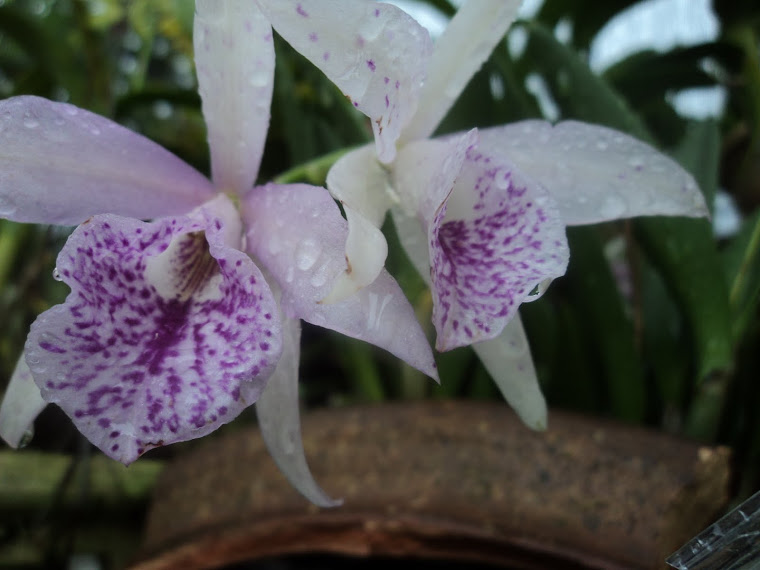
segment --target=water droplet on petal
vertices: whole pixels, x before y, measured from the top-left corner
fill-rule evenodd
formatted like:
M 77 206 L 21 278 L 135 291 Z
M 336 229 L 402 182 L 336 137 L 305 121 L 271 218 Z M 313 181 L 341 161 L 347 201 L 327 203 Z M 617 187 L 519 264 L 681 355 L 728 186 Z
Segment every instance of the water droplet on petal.
M 254 87 L 261 87 L 265 86 L 270 82 L 271 74 L 265 70 L 258 70 L 250 75 L 249 80 L 250 85 Z
M 63 278 L 62 277 L 57 267 L 53 270 L 53 278 L 57 281 L 62 281 Z
M 618 196 L 611 195 L 606 198 L 601 207 L 600 212 L 603 218 L 608 219 L 616 219 L 622 217 L 626 210 L 626 204 L 624 200 Z
M 315 240 L 308 238 L 300 242 L 295 251 L 295 258 L 297 267 L 301 270 L 305 271 L 311 268 L 317 261 L 321 252 L 321 247 Z
M 597 141 L 596 146 L 597 149 L 600 150 L 605 150 L 608 148 L 608 144 L 604 141 Z
M 30 426 L 23 434 L 18 444 L 18 448 L 23 448 L 29 445 L 32 440 L 34 436 L 34 427 Z
M 641 169 L 644 165 L 644 159 L 640 156 L 633 156 L 628 161 L 630 166 L 636 169 Z
M 16 205 L 8 198 L 0 195 L 0 217 L 5 217 L 10 218 L 16 211 Z
M 24 126 L 29 129 L 33 129 L 39 126 L 39 122 L 35 119 L 31 117 L 25 117 L 23 121 Z
M 294 269 L 291 265 L 287 270 L 285 280 L 288 283 L 292 283 L 292 282 L 294 278 Z
M 324 285 L 327 281 L 328 277 L 328 272 L 329 264 L 325 263 L 313 274 L 310 280 L 310 284 L 315 287 L 320 287 Z

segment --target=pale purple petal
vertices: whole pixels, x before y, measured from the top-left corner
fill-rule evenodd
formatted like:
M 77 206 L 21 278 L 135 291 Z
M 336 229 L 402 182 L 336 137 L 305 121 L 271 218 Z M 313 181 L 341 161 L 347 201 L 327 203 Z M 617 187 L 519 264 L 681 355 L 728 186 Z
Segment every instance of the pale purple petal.
M 301 435 L 299 404 L 298 374 L 300 347 L 300 320 L 285 318 L 282 323 L 283 339 L 283 351 L 282 356 L 264 391 L 255 405 L 262 437 L 274 461 L 291 484 L 311 502 L 321 507 L 330 507 L 342 505 L 342 500 L 333 500 L 318 486 L 309 469 L 305 456 Z
M 242 195 L 250 190 L 258 173 L 269 123 L 274 74 L 274 50 L 271 26 L 253 2 L 232 2 L 221 0 L 197 0 L 194 27 L 195 63 L 203 106 L 203 113 L 207 123 L 213 180 L 217 189 Z
M 518 313 L 506 326 L 500 335 L 493 339 L 473 344 L 474 350 L 495 381 L 504 397 L 528 427 L 537 430 L 545 430 L 547 426 L 547 407 L 539 385 L 528 342 Z
M 435 44 L 426 81 L 420 95 L 420 104 L 417 112 L 402 133 L 401 141 L 407 141 L 427 138 L 432 134 L 472 77 L 482 66 L 514 20 L 521 2 L 517 0 L 478 0 L 465 3 L 457 12 Z
M 427 31 L 400 9 L 384 3 L 355 0 L 258 0 L 259 5 L 279 34 L 328 76 L 353 103 L 355 107 L 370 118 L 376 142 L 378 156 L 382 162 L 390 162 L 395 157 L 395 144 L 401 131 L 416 111 L 419 93 L 432 49 L 432 45 Z
M 26 435 L 33 432 L 33 423 L 35 419 L 48 403 L 42 399 L 39 389 L 35 383 L 24 357 L 22 355 L 15 368 L 0 406 L 0 437 L 13 448 L 19 447 Z
M 408 144 L 400 154 L 394 170 L 394 185 L 402 197 L 411 196 L 410 202 L 418 208 L 417 215 L 426 231 L 430 250 L 431 281 L 434 304 L 433 319 L 438 334 L 437 349 L 445 350 L 496 337 L 516 314 L 519 306 L 544 281 L 564 274 L 568 259 L 568 250 L 563 226 L 552 200 L 543 188 L 524 175 L 504 158 L 484 154 L 474 142 L 472 133 L 439 141 L 420 141 Z
M 21 96 L 0 101 L 0 217 L 22 222 L 74 225 L 95 214 L 110 213 L 139 218 L 150 218 L 187 212 L 212 197 L 214 192 L 208 180 L 174 155 L 153 142 L 105 118 L 68 104 L 53 102 L 33 96 Z
M 394 280 L 383 270 L 373 283 L 343 301 L 332 303 L 321 302 L 330 291 L 334 280 L 347 269 L 344 251 L 347 228 L 337 206 L 325 189 L 306 185 L 270 185 L 255 188 L 243 203 L 244 218 L 247 224 L 247 249 L 274 278 L 282 289 L 282 308 L 287 317 L 298 317 L 306 321 L 379 346 L 432 377 L 437 378 L 432 351 L 411 306 Z
M 190 216 L 166 218 L 150 223 L 109 215 L 96 216 L 75 230 L 58 257 L 57 272 L 72 289 L 65 303 L 42 314 L 33 325 L 26 345 L 27 361 L 45 400 L 61 406 L 84 435 L 111 457 L 129 464 L 148 449 L 205 435 L 230 420 L 258 398 L 281 352 L 281 335 L 276 305 L 266 281 L 247 255 L 228 244 L 233 233 L 225 230 L 225 224 L 238 225 L 232 205 L 222 196 Z
M 327 187 L 334 198 L 340 201 L 346 214 L 348 229 L 345 251 L 348 267 L 346 271 L 339 275 L 331 292 L 323 301 L 329 303 L 336 302 L 344 299 L 375 280 L 383 268 L 387 254 L 387 243 L 380 229 L 391 203 L 388 176 L 384 168 L 379 164 L 373 146 L 367 145 L 348 153 L 335 163 L 327 175 Z
M 545 121 L 530 120 L 480 131 L 481 147 L 491 154 L 508 157 L 519 169 L 547 188 L 558 205 L 565 225 L 587 224 L 642 215 L 677 215 L 695 217 L 706 216 L 708 212 L 703 197 L 692 176 L 674 161 L 650 146 L 630 136 L 605 127 L 572 121 L 563 122 L 553 126 Z

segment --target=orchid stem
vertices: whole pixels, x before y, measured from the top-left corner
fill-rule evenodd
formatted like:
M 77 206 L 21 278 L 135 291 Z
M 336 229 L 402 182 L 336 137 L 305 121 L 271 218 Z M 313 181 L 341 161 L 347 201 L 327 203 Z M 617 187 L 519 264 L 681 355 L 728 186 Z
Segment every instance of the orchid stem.
M 297 182 L 305 182 L 315 185 L 320 186 L 324 185 L 329 169 L 345 154 L 354 148 L 351 147 L 338 150 L 322 156 L 297 166 L 286 171 L 274 179 L 274 182 L 278 184 L 287 184 Z

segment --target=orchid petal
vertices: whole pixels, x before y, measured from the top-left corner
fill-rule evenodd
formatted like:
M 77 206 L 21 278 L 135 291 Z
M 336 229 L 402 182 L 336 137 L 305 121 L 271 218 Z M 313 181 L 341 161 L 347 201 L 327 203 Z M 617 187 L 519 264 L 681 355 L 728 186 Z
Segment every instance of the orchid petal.
M 187 212 L 213 196 L 213 190 L 207 179 L 172 154 L 153 142 L 105 118 L 68 104 L 53 102 L 33 96 L 21 96 L 0 101 L 0 216 L 14 221 L 68 225 L 77 224 L 97 213 L 110 213 L 139 218 L 150 218 Z
M 281 185 L 271 184 L 256 188 L 243 203 L 244 217 L 247 223 L 247 248 L 279 284 L 283 291 L 281 305 L 286 316 L 300 318 L 309 322 L 376 345 L 390 352 L 433 378 L 437 378 L 432 351 L 411 306 L 395 281 L 383 270 L 373 283 L 343 301 L 327 304 L 320 302 L 332 288 L 332 283 L 346 268 L 344 250 L 347 228 L 337 206 L 325 189 L 301 184 Z
M 301 436 L 298 383 L 299 345 L 301 329 L 299 320 L 285 318 L 282 323 L 283 339 L 283 351 L 282 356 L 266 387 L 255 406 L 262 437 L 274 461 L 291 484 L 308 500 L 321 507 L 330 507 L 342 505 L 342 500 L 331 499 L 316 483 L 310 471 L 306 460 Z
M 403 142 L 427 138 L 432 134 L 472 77 L 489 57 L 494 48 L 503 37 L 516 16 L 521 0 L 478 0 L 467 2 L 459 9 L 435 44 L 429 67 L 428 76 L 422 89 L 418 111 L 400 136 Z
M 259 169 L 270 118 L 270 108 L 274 79 L 274 48 L 271 26 L 253 2 L 231 2 L 224 0 L 197 0 L 194 28 L 195 61 L 204 116 L 207 122 L 213 181 L 218 189 L 243 195 L 251 189 Z
M 520 303 L 527 299 L 535 287 L 544 281 L 564 274 L 568 259 L 568 250 L 562 223 L 551 199 L 543 188 L 527 177 L 502 157 L 487 156 L 478 150 L 475 132 L 442 140 L 412 142 L 403 148 L 395 165 L 394 187 L 417 208 L 417 217 L 423 222 L 428 238 L 434 307 L 433 319 L 438 335 L 436 347 L 445 350 L 496 337 L 516 314 Z
M 356 108 L 371 119 L 379 159 L 384 162 L 391 162 L 395 155 L 395 144 L 402 129 L 417 110 L 418 94 L 424 80 L 427 62 L 433 48 L 427 31 L 400 9 L 388 4 L 354 0 L 258 0 L 259 6 L 280 35 L 322 71 L 353 103 Z
M 363 287 L 373 282 L 382 270 L 387 256 L 387 243 L 380 229 L 391 201 L 388 191 L 387 173 L 377 161 L 372 146 L 364 146 L 346 154 L 333 165 L 327 176 L 327 187 L 334 198 L 340 201 L 344 208 L 348 225 L 348 233 L 345 249 L 345 253 L 348 264 L 346 271 L 339 275 L 333 288 L 323 302 L 332 303 L 345 299 Z
M 228 243 L 240 244 L 240 236 L 225 226 L 238 227 L 239 220 L 232 204 L 222 195 L 190 216 L 161 219 L 151 224 L 111 215 L 96 216 L 75 230 L 58 257 L 58 274 L 73 289 L 64 303 L 44 312 L 33 324 L 26 345 L 27 362 L 45 399 L 62 407 L 82 433 L 109 456 L 128 464 L 150 448 L 203 436 L 232 419 L 257 399 L 278 359 L 281 345 L 277 308 L 267 283 L 249 257 Z
M 8 443 L 12 448 L 18 448 L 27 433 L 33 429 L 33 424 L 35 419 L 48 403 L 42 399 L 39 389 L 36 385 L 26 362 L 22 354 L 15 368 L 0 407 L 0 437 Z
M 572 121 L 563 122 L 553 126 L 547 121 L 529 120 L 481 131 L 481 148 L 492 154 L 508 156 L 525 174 L 533 178 L 547 188 L 557 203 L 565 225 L 588 224 L 643 215 L 678 215 L 696 217 L 708 215 L 704 199 L 692 176 L 674 161 L 650 146 L 632 137 L 605 127 Z
M 524 329 L 518 313 L 506 326 L 500 335 L 491 340 L 473 344 L 473 348 L 496 383 L 504 397 L 527 426 L 536 430 L 545 430 L 547 426 L 547 408 L 538 381 Z

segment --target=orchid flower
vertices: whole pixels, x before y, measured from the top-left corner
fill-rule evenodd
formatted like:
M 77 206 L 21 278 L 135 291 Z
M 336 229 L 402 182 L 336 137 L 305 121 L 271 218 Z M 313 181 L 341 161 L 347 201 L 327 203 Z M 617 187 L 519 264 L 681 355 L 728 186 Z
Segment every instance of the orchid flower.
M 319 60 L 332 77 L 345 78 L 355 106 L 370 115 L 378 129 L 378 150 L 381 155 L 394 147 L 398 132 L 389 122 L 404 122 L 413 111 L 430 45 L 427 33 L 405 13 L 389 5 L 354 0 L 315 2 L 197 0 L 194 30 L 195 60 L 211 155 L 211 181 L 156 144 L 107 119 L 70 105 L 27 96 L 0 101 L 0 215 L 16 222 L 78 225 L 57 258 L 56 276 L 72 289 L 65 302 L 41 314 L 33 325 L 0 411 L 0 435 L 14 447 L 46 403 L 57 403 L 91 442 L 111 457 L 128 464 L 151 448 L 200 437 L 235 418 L 245 408 L 255 402 L 263 436 L 276 462 L 298 490 L 318 505 L 336 504 L 313 482 L 304 457 L 299 424 L 297 381 L 301 319 L 380 346 L 436 379 L 433 352 L 398 284 L 382 269 L 371 285 L 333 304 L 320 303 L 346 268 L 347 224 L 326 189 L 300 184 L 254 186 L 270 118 L 274 65 L 273 24 L 283 35 L 304 34 L 299 49 L 310 58 Z M 393 87 L 379 88 L 375 75 L 392 78 Z M 384 49 L 391 39 L 396 51 Z
M 401 241 L 413 264 L 431 286 L 438 351 L 471 344 L 508 401 L 527 425 L 537 429 L 546 428 L 547 413 L 518 311 L 519 304 L 539 298 L 552 279 L 565 274 L 569 256 L 564 227 L 643 215 L 705 216 L 707 212 L 702 195 L 691 177 L 676 163 L 649 146 L 629 136 L 603 127 L 572 121 L 555 124 L 535 120 L 430 139 L 432 133 L 469 80 L 507 31 L 520 5 L 517 0 L 471 0 L 460 9 L 436 43 L 417 110 L 403 130 L 395 158 L 365 146 L 343 156 L 328 173 L 327 188 L 344 205 L 349 227 L 345 253 L 350 264 L 326 300 L 335 301 L 372 283 L 383 266 L 388 249 L 379 228 L 390 209 Z

